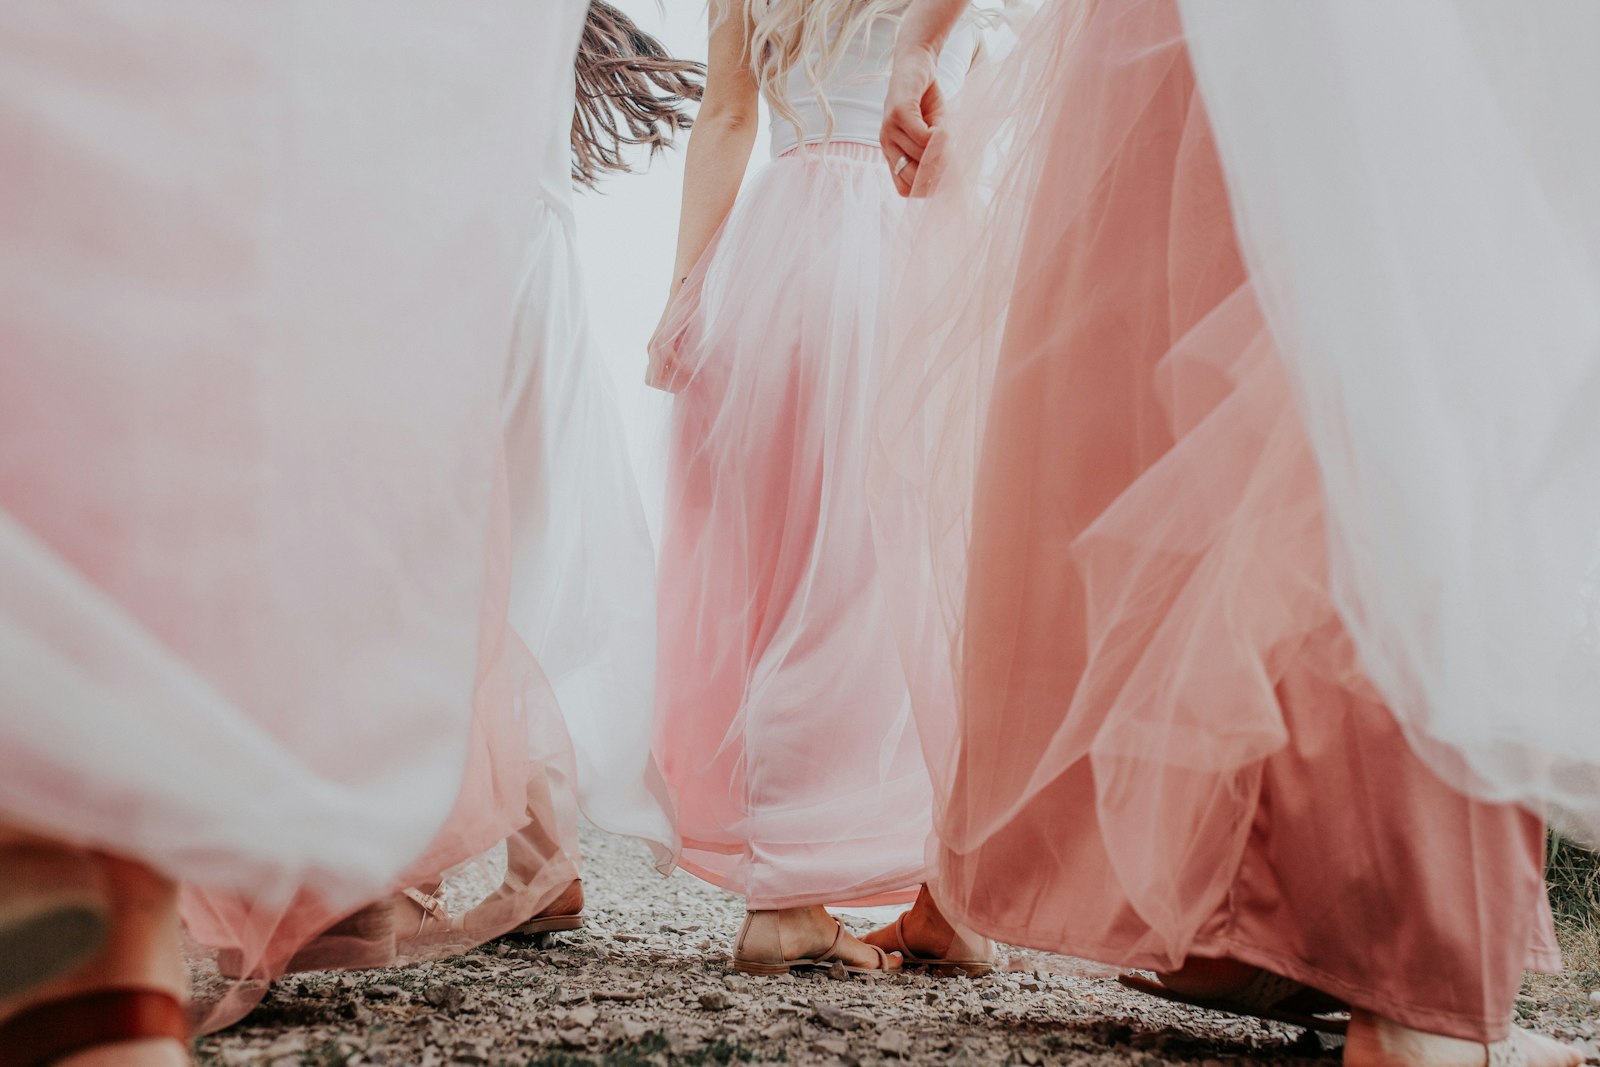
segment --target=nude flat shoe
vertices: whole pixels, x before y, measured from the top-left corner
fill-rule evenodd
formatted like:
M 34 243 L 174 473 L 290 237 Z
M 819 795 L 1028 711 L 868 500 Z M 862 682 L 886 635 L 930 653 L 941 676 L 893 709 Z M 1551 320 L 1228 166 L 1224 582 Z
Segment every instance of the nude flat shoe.
M 1348 1013 L 1336 1002 L 1308 986 L 1262 969 L 1243 987 L 1235 992 L 1217 996 L 1191 996 L 1179 993 L 1158 981 L 1135 974 L 1122 974 L 1117 981 L 1124 986 L 1162 999 L 1207 1010 L 1280 1022 L 1330 1034 L 1345 1034 L 1348 1027 Z
M 524 923 L 514 928 L 510 933 L 522 935 L 533 935 L 577 930 L 582 928 L 584 922 L 581 909 L 577 911 L 550 911 L 542 912 Z M 566 895 L 572 887 L 581 885 L 581 881 L 576 880 L 563 891 L 562 896 Z
M 19 844 L 0 848 L 0 999 L 10 999 L 68 973 L 87 962 L 104 947 L 111 929 L 110 904 L 106 888 L 92 857 L 78 850 L 41 844 Z
M 796 969 L 831 968 L 835 962 L 843 964 L 847 973 L 879 975 L 899 970 L 900 962 L 877 946 L 863 943 L 877 954 L 878 965 L 874 967 L 859 967 L 845 963 L 837 953 L 847 934 L 840 922 L 835 918 L 836 933 L 828 950 L 819 956 L 811 958 L 787 959 L 783 956 L 780 937 L 780 914 L 777 910 L 748 911 L 736 942 L 732 966 L 736 972 L 755 975 L 782 975 Z
M 903 927 L 905 915 L 901 914 L 890 927 L 906 968 L 925 968 L 930 974 L 940 977 L 951 977 L 959 975 L 978 977 L 993 973 L 996 968 L 996 946 L 992 940 L 958 927 L 951 945 L 942 956 L 922 956 L 909 949 Z

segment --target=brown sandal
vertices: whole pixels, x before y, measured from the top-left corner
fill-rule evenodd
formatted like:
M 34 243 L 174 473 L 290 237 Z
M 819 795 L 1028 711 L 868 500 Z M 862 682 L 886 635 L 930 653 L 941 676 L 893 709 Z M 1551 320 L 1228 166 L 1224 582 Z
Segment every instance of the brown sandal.
M 111 988 L 48 1001 L 22 1011 L 0 1025 L 0 1067 L 49 1067 L 60 1060 L 95 1048 L 148 1039 L 170 1039 L 186 1044 L 190 1037 L 186 1012 L 178 998 L 167 992 L 141 988 Z
M 843 926 L 835 918 L 836 932 L 832 944 L 822 955 L 812 958 L 784 959 L 781 945 L 779 912 L 771 910 L 748 911 L 736 942 L 732 967 L 737 972 L 755 975 L 782 975 L 797 969 L 830 968 L 836 963 L 841 963 L 849 974 L 879 975 L 899 970 L 901 965 L 880 947 L 861 942 L 877 954 L 878 965 L 874 967 L 861 967 L 845 964 L 838 954 L 839 947 L 847 935 Z
M 957 928 L 954 939 L 945 955 L 932 957 L 918 955 L 909 948 L 903 930 L 905 915 L 901 914 L 892 924 L 890 928 L 905 966 L 909 968 L 926 968 L 930 974 L 939 977 L 950 977 L 961 975 L 979 977 L 994 973 L 996 951 L 994 942 L 989 939 Z
M 10 999 L 78 968 L 102 949 L 110 933 L 110 904 L 106 888 L 94 862 L 87 854 L 66 848 L 27 844 L 0 848 L 0 999 Z
M 581 880 L 573 880 L 562 892 L 550 909 L 535 916 L 526 922 L 514 928 L 510 933 L 520 935 L 534 935 L 577 930 L 583 928 Z M 579 906 L 577 911 L 564 910 L 571 907 L 570 903 L 563 904 L 563 899 L 571 893 L 575 887 L 578 891 L 577 898 Z M 556 910 L 556 905 L 562 905 L 563 910 Z
M 1122 974 L 1118 980 L 1123 986 L 1166 1000 L 1220 1013 L 1246 1016 L 1284 1023 L 1329 1034 L 1344 1034 L 1348 1026 L 1347 1010 L 1312 988 L 1262 969 L 1257 971 L 1247 984 L 1236 992 L 1217 996 L 1190 996 L 1176 992 L 1159 981 L 1134 974 Z

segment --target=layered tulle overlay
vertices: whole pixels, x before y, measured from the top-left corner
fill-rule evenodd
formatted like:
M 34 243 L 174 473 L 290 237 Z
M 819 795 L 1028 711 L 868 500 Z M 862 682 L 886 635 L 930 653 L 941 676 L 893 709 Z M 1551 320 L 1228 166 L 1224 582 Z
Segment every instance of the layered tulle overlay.
M 1542 899 L 1540 820 L 1523 810 L 1471 801 L 1417 758 L 1362 667 L 1331 595 L 1321 473 L 1238 244 L 1222 169 L 1171 0 L 1055 3 L 1036 17 L 1015 55 L 969 87 L 940 139 L 900 301 L 872 484 L 880 552 L 937 794 L 936 893 L 953 915 L 996 937 L 1135 966 L 1170 969 L 1191 954 L 1242 958 L 1421 1028 L 1480 1040 L 1500 1034 L 1524 964 L 1557 965 Z
M 535 204 L 537 232 L 524 284 L 506 393 L 506 445 L 513 539 L 511 622 L 548 675 L 560 704 L 577 757 L 579 798 L 584 814 L 602 829 L 647 840 L 665 869 L 676 849 L 669 793 L 650 748 L 655 678 L 655 551 L 627 447 L 616 396 L 591 336 L 574 226 L 568 131 L 547 138 L 543 180 Z M 570 115 L 574 89 L 570 77 L 549 105 Z
M 216 5 L 171 1 L 129 12 L 119 4 L 23 5 L 0 14 L 0 186 L 5 242 L 0 268 L 0 818 L 44 834 L 137 858 L 185 882 L 190 933 L 265 977 L 326 922 L 364 901 L 475 855 L 529 821 L 530 797 L 555 826 L 550 796 L 572 777 L 572 758 L 549 684 L 507 622 L 512 539 L 501 416 L 518 282 L 533 230 L 527 204 L 540 176 L 535 131 L 571 115 L 541 112 L 540 101 L 568 81 L 583 4 L 497 4 L 470 16 L 402 3 Z M 251 990 L 237 985 L 212 1022 L 238 1012 Z
M 1591 838 L 1600 838 L 1600 424 L 1600 131 L 1592 117 L 1600 92 L 1600 8 L 1583 0 L 1546 0 L 1516 9 L 1490 0 L 1427 0 L 1379 13 L 1367 5 L 1183 4 L 1184 26 L 1217 135 L 1252 272 L 1314 448 L 1325 494 L 1334 594 L 1367 669 L 1418 749 L 1446 776 L 1483 796 L 1564 807 Z
M 929 786 L 878 578 L 864 491 L 867 451 L 883 361 L 882 298 L 899 262 L 889 257 L 903 212 L 875 147 L 834 144 L 800 148 L 773 161 L 755 178 L 679 296 L 655 355 L 673 364 L 682 385 L 674 411 L 662 561 L 656 751 L 678 798 L 684 867 L 747 898 L 752 908 L 897 899 L 920 881 L 930 814 Z

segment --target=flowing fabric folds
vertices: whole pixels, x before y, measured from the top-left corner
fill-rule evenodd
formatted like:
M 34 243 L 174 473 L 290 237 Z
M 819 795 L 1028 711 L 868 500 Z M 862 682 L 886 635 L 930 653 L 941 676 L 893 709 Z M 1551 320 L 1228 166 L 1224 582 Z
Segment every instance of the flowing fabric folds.
M 931 800 L 902 670 L 888 623 L 863 489 L 883 352 L 882 299 L 900 262 L 893 256 L 902 210 L 875 146 L 840 143 L 796 149 L 772 161 L 752 182 L 679 295 L 654 356 L 676 366 L 681 386 L 674 408 L 661 568 L 656 751 L 676 794 L 685 868 L 763 908 L 904 900 L 921 879 Z
M 551 127 L 544 136 L 541 180 L 534 203 L 536 234 L 521 297 L 504 403 L 513 544 L 511 623 L 538 658 L 558 698 L 577 759 L 577 790 L 583 813 L 599 827 L 649 842 L 662 869 L 669 869 L 677 849 L 670 792 L 650 752 L 655 678 L 655 551 L 627 447 L 618 402 L 590 330 L 576 238 L 568 129 Z M 570 77 L 550 90 L 549 108 L 571 115 L 576 82 Z
M 1600 838 L 1600 261 L 1600 127 L 1594 116 L 1600 101 L 1600 7 L 1582 0 L 1543 0 L 1513 7 L 1487 0 L 1423 0 L 1417 3 L 1280 4 L 1249 0 L 1236 4 L 1183 3 L 1184 25 L 1226 169 L 1253 275 L 1315 452 L 1325 497 L 1334 594 L 1364 665 L 1417 749 L 1446 777 L 1481 796 L 1568 809 L 1590 839 Z
M 186 883 L 185 917 L 198 940 L 234 949 L 265 974 L 333 916 L 482 851 L 528 821 L 530 782 L 571 780 L 571 753 L 547 681 L 507 622 L 511 545 L 501 411 L 519 277 L 532 234 L 527 198 L 539 179 L 536 132 L 571 115 L 544 110 L 553 88 L 569 80 L 583 4 L 492 4 L 465 12 L 426 4 L 166 1 L 140 7 L 88 1 L 9 5 L 0 20 L 0 558 L 0 817 L 39 832 L 139 859 Z M 235 987 L 213 1024 L 245 1007 L 250 991 Z
M 1224 174 L 1172 0 L 1078 0 L 1042 9 L 1009 59 L 975 78 L 937 139 L 898 302 L 872 477 L 874 528 L 936 792 L 935 891 L 950 913 L 995 936 L 1141 967 L 1176 967 L 1191 951 L 1232 955 L 1469 1038 L 1494 1031 L 1525 961 L 1552 962 L 1538 907 L 1539 820 L 1514 811 L 1475 807 L 1395 745 L 1393 723 L 1360 663 L 1332 596 L 1320 469 L 1236 238 Z M 1398 900 L 1383 871 L 1403 869 L 1431 856 L 1403 893 L 1422 894 L 1429 919 L 1394 910 L 1395 944 L 1428 942 L 1427 952 L 1351 956 L 1347 902 Z M 1410 957 L 1484 974 L 1473 1003 L 1401 1003 Z M 1519 925 L 1485 938 L 1472 917 L 1515 900 Z M 1316 867 L 1341 896 L 1279 875 Z

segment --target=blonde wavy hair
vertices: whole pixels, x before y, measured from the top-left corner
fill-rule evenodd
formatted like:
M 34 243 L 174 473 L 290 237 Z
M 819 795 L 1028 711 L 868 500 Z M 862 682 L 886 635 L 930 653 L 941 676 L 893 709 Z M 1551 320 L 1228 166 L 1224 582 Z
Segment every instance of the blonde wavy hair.
M 801 69 L 813 83 L 820 84 L 839 67 L 852 41 L 878 21 L 900 21 L 910 0 L 711 0 L 716 19 L 741 18 L 749 28 L 748 39 L 749 57 L 761 89 L 779 114 L 800 127 L 800 117 L 789 101 L 787 80 L 794 70 Z M 825 99 L 821 102 L 831 134 L 833 118 Z

